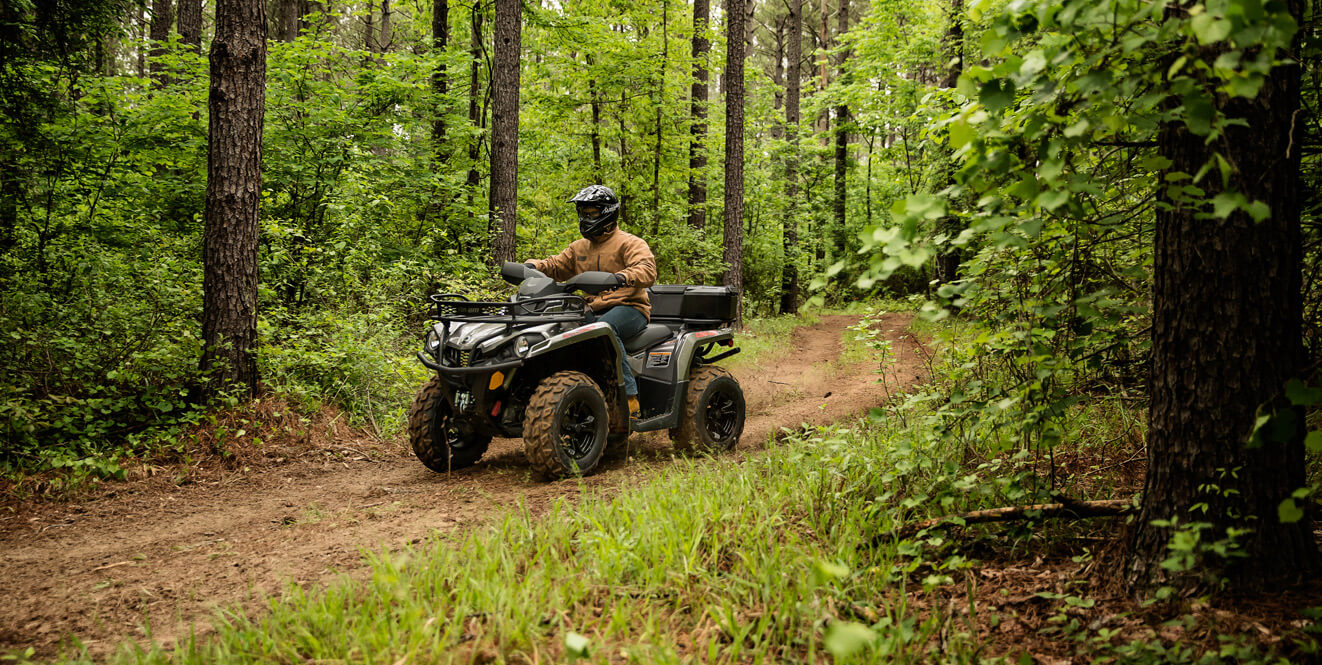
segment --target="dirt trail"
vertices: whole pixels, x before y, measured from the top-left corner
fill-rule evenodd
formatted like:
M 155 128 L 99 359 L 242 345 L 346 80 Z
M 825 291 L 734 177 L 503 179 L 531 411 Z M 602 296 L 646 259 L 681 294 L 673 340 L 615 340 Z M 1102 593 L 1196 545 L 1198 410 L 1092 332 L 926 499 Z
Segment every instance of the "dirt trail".
M 419 541 L 433 530 L 448 530 L 478 523 L 519 501 L 536 514 L 560 499 L 576 500 L 579 482 L 542 483 L 531 478 L 518 440 L 496 440 L 482 463 L 449 476 L 429 472 L 400 443 L 385 458 L 332 461 L 323 456 L 247 473 L 232 472 L 213 482 L 150 492 L 128 486 L 114 495 L 77 504 L 48 504 L 0 518 L 0 649 L 35 647 L 41 655 L 53 655 L 68 636 L 76 635 L 95 653 L 104 653 L 125 637 L 141 638 L 143 615 L 150 618 L 154 639 L 168 642 L 194 622 L 205 626 L 217 605 L 258 603 L 263 594 L 278 593 L 290 582 L 305 584 L 327 581 L 338 573 L 363 571 L 361 551 Z M 876 324 L 893 344 L 882 385 L 876 361 L 840 362 L 842 330 L 858 320 L 856 316 L 824 316 L 818 324 L 795 330 L 792 347 L 734 371 L 746 393 L 748 416 L 740 451 L 761 449 L 780 427 L 827 423 L 858 416 L 893 392 L 922 379 L 924 368 L 919 345 L 907 330 L 910 317 L 893 313 Z M 627 454 L 613 456 L 582 485 L 607 492 L 635 483 L 672 460 L 665 433 L 633 436 Z

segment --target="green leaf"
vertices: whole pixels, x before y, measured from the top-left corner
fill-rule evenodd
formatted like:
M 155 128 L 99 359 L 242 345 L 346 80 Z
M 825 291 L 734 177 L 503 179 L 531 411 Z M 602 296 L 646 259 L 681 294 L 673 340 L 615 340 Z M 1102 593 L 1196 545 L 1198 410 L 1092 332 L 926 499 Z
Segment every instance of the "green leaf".
M 1291 379 L 1287 384 L 1285 388 L 1285 395 L 1292 405 L 1299 406 L 1310 406 L 1322 404 L 1322 388 L 1312 388 L 1299 379 Z
M 1206 13 L 1202 13 L 1192 18 L 1190 22 L 1190 26 L 1194 34 L 1200 43 L 1205 45 L 1224 40 L 1230 35 L 1233 26 L 1229 20 Z
M 1211 99 L 1199 93 L 1195 93 L 1185 97 L 1183 101 L 1185 121 L 1191 132 L 1199 136 L 1205 136 L 1211 133 L 1213 120 L 1215 112 Z
M 858 652 L 874 643 L 876 639 L 876 633 L 867 627 L 857 622 L 833 622 L 828 629 L 824 641 L 826 649 L 837 659 L 846 658 Z
M 570 631 L 565 635 L 564 642 L 567 651 L 572 658 L 583 658 L 588 656 L 588 650 L 590 643 L 589 639 L 582 635 L 576 632 Z
M 1254 201 L 1247 206 L 1246 210 L 1255 222 L 1261 222 L 1271 217 L 1271 209 L 1264 201 Z
M 1069 192 L 1064 190 L 1049 190 L 1041 193 L 1037 198 L 1036 202 L 1043 207 L 1049 210 L 1054 210 L 1066 204 L 1069 199 Z
M 1314 453 L 1322 452 L 1322 430 L 1318 430 L 1307 433 L 1304 442 L 1308 451 Z
M 979 101 L 992 113 L 998 112 L 1013 103 L 1015 91 L 1015 85 L 1011 80 L 995 79 L 984 84 L 979 93 Z
M 1213 214 L 1218 218 L 1225 219 L 1230 216 L 1233 212 L 1246 202 L 1245 197 L 1237 192 L 1222 192 L 1212 199 L 1212 202 L 1214 210 Z
M 1302 518 L 1304 514 L 1302 509 L 1298 507 L 1293 498 L 1287 498 L 1278 505 L 1278 517 L 1280 522 L 1284 524 L 1297 522 Z
M 972 129 L 966 121 L 962 119 L 958 119 L 949 125 L 948 134 L 950 146 L 955 150 L 966 145 L 972 141 L 974 137 L 974 133 Z

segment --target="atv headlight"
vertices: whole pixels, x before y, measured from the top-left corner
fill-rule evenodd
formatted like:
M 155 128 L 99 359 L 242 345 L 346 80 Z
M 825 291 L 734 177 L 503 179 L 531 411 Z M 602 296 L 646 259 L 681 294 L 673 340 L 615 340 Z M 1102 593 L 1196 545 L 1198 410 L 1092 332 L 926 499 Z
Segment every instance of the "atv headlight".
M 424 341 L 424 347 L 427 352 L 434 356 L 438 356 L 440 352 L 440 348 L 441 342 L 440 337 L 435 330 L 431 330 L 427 334 Z

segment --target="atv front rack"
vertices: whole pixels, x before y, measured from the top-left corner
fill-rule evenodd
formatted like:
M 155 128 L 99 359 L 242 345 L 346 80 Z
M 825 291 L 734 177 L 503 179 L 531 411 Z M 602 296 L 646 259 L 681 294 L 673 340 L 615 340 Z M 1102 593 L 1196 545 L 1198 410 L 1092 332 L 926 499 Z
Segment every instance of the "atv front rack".
M 458 322 L 503 323 L 507 325 L 562 322 L 580 322 L 585 319 L 587 308 L 586 301 L 576 295 L 560 295 L 522 300 L 517 302 L 471 301 L 459 294 L 442 293 L 428 296 L 434 306 L 430 318 L 437 321 Z

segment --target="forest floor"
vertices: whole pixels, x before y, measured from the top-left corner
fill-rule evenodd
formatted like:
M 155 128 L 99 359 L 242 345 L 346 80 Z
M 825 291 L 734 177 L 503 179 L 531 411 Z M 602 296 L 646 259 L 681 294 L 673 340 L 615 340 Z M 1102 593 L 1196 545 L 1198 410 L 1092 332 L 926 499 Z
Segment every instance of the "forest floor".
M 129 481 L 111 484 L 74 502 L 15 502 L 0 505 L 0 649 L 34 648 L 38 655 L 53 656 L 75 635 L 93 655 L 113 650 L 123 639 L 147 637 L 168 645 L 191 630 L 205 633 L 219 606 L 257 607 L 290 584 L 317 585 L 342 574 L 367 574 L 363 553 L 421 541 L 430 531 L 472 528 L 517 505 L 539 515 L 560 499 L 575 501 L 584 490 L 607 494 L 628 489 L 674 463 L 666 434 L 633 435 L 625 451 L 608 457 L 600 471 L 586 479 L 546 483 L 533 479 L 518 440 L 496 440 L 477 466 L 447 475 L 433 473 L 414 460 L 404 440 L 381 441 L 351 430 L 332 418 L 309 422 L 276 404 L 213 424 L 209 436 L 243 441 L 249 430 L 268 434 L 263 444 L 228 453 L 222 464 L 168 464 L 136 468 Z M 925 379 L 927 352 L 908 330 L 910 314 L 887 314 L 875 324 L 892 346 L 885 365 L 846 353 L 841 336 L 859 317 L 826 314 L 815 324 L 792 331 L 792 348 L 772 350 L 756 362 L 736 364 L 733 371 L 745 390 L 748 407 L 747 425 L 733 459 L 758 454 L 781 429 L 855 419 L 890 395 Z M 295 419 L 301 426 L 271 426 Z

